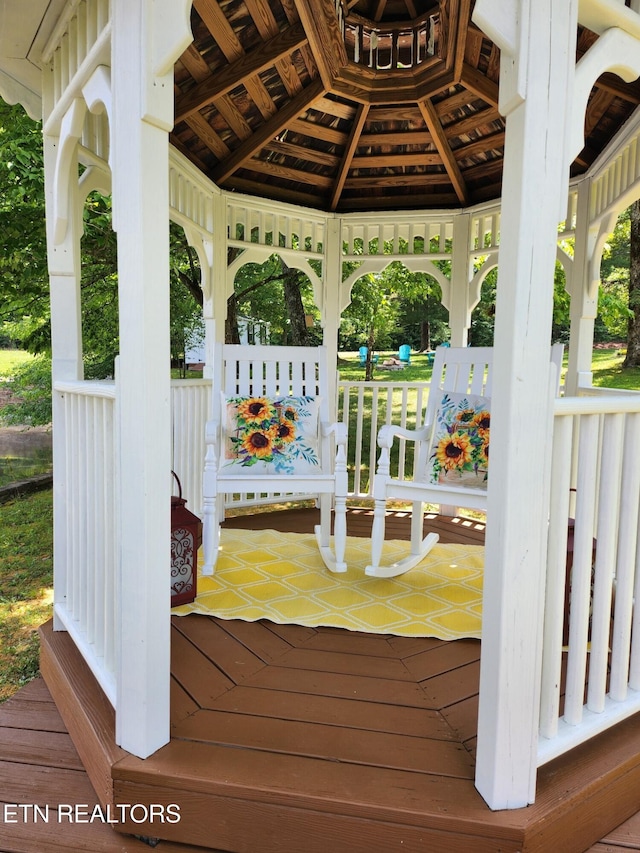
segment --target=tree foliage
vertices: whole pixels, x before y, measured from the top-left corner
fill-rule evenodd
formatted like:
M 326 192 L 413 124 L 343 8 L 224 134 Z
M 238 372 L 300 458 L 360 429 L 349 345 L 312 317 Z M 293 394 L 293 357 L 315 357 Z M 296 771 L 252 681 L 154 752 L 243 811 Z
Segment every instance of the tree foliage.
M 48 340 L 46 329 L 48 325 L 48 281 L 44 208 L 44 182 L 41 126 L 29 118 L 20 106 L 9 106 L 0 100 L 0 295 L 0 323 L 12 323 L 9 334 L 19 334 L 23 343 L 34 351 L 46 349 Z
M 233 294 L 228 301 L 226 340 L 231 343 L 239 341 L 238 317 L 247 317 L 269 324 L 270 342 L 301 346 L 320 342 L 318 336 L 306 326 L 306 317 L 319 318 L 319 312 L 314 302 L 312 282 L 301 270 L 288 266 L 279 254 L 273 254 L 263 264 L 249 263 L 241 266 L 236 275 Z

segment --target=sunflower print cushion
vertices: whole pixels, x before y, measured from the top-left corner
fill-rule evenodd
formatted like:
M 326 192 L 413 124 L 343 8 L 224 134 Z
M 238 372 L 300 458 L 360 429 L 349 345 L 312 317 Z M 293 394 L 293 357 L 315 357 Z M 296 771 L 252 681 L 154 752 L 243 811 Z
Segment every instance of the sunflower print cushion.
M 490 427 L 490 399 L 482 396 L 446 392 L 443 396 L 435 417 L 434 428 L 427 465 L 426 478 L 428 482 L 484 489 L 487 488 L 489 455 Z
M 242 475 L 269 474 L 299 474 L 318 473 L 320 469 L 318 450 L 318 418 L 320 398 L 309 396 L 292 396 L 273 398 L 262 396 L 235 396 L 224 399 L 223 411 L 226 407 L 226 438 L 221 468 L 223 472 Z

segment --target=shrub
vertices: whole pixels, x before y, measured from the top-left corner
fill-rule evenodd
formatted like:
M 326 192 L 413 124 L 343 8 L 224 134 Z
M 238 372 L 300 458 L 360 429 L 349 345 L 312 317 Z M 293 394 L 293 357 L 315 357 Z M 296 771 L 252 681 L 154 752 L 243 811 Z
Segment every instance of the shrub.
M 0 420 L 6 425 L 24 425 L 33 426 L 50 424 L 52 415 L 51 368 L 51 361 L 49 357 L 40 355 L 14 368 L 7 381 L 3 382 L 2 386 L 11 392 L 11 401 L 0 410 Z

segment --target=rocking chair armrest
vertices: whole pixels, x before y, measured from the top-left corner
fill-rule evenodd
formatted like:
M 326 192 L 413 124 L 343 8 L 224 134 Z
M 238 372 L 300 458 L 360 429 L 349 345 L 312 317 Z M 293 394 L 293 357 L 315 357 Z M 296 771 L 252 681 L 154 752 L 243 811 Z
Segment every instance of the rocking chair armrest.
M 408 440 L 416 442 L 429 439 L 430 426 L 424 426 L 417 430 L 408 429 L 397 425 L 389 424 L 381 427 L 378 433 L 377 442 L 379 447 L 383 449 L 390 449 L 396 437 L 404 438 Z
M 328 437 L 333 433 L 335 437 L 336 445 L 342 445 L 346 446 L 348 437 L 347 432 L 347 425 L 341 422 L 337 422 L 330 424 L 322 421 L 321 426 L 322 437 Z
M 220 426 L 220 422 L 215 420 L 206 421 L 205 430 L 205 445 L 215 445 L 219 442 Z

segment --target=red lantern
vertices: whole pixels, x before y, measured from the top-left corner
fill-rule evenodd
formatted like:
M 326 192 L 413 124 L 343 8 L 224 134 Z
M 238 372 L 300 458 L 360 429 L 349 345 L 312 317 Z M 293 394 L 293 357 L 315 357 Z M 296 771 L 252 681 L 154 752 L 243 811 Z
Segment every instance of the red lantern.
M 197 590 L 197 552 L 202 543 L 202 524 L 199 518 L 186 508 L 186 500 L 182 498 L 181 484 L 176 474 L 172 472 L 178 484 L 179 496 L 171 496 L 171 607 L 191 602 L 195 599 Z

